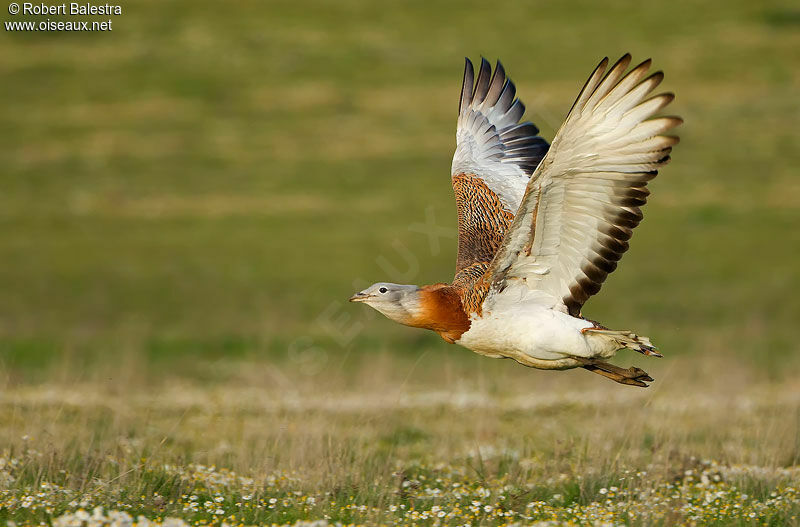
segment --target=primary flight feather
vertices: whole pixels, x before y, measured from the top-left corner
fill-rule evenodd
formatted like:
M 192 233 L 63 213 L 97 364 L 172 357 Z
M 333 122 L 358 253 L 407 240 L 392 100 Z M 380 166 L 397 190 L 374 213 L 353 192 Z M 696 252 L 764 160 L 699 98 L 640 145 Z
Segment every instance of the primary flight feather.
M 401 324 L 434 330 L 446 340 L 493 358 L 511 358 L 524 365 L 541 369 L 566 369 L 581 367 L 625 384 L 645 387 L 652 378 L 639 368 L 621 368 L 605 362 L 625 347 L 647 355 L 660 356 L 647 338 L 628 331 L 615 331 L 582 317 L 581 308 L 588 298 L 597 293 L 628 247 L 633 229 L 639 224 L 648 194 L 647 184 L 665 163 L 679 138 L 665 134 L 682 122 L 679 117 L 653 117 L 675 98 L 671 93 L 650 95 L 663 79 L 661 71 L 649 75 L 650 59 L 628 70 L 631 58 L 627 53 L 608 69 L 608 58 L 602 60 L 587 81 L 550 146 L 531 122 L 520 122 L 525 109 L 499 61 L 493 71 L 483 58 L 477 74 L 467 58 L 458 116 L 457 141 L 451 172 L 457 208 L 459 233 L 456 271 L 453 281 L 420 287 L 379 282 L 349 299 L 367 304 Z

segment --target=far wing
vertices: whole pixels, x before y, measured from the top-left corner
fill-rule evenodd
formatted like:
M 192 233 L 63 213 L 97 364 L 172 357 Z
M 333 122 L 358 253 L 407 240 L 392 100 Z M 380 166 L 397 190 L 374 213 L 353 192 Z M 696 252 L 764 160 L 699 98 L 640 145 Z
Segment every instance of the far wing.
M 657 170 L 668 161 L 672 146 L 678 142 L 678 137 L 661 135 L 683 122 L 677 117 L 650 118 L 674 99 L 670 93 L 648 96 L 664 78 L 660 71 L 647 77 L 650 61 L 645 61 L 623 76 L 631 57 L 625 54 L 603 77 L 608 62 L 605 58 L 591 75 L 554 140 L 548 153 L 532 177 L 517 215 L 483 282 L 489 286 L 487 302 L 503 290 L 510 289 L 506 295 L 537 295 L 544 302 L 578 317 L 585 300 L 599 291 L 603 282 L 627 249 L 633 230 L 642 219 L 641 207 L 648 196 L 647 183 L 657 175 Z
M 538 128 L 529 122 L 520 122 L 526 108 L 517 97 L 515 86 L 506 76 L 503 66 L 498 62 L 493 73 L 488 62 L 483 58 L 476 80 L 471 62 L 467 58 L 458 117 L 457 145 L 452 164 L 452 181 L 457 205 L 459 233 L 457 263 L 454 284 L 468 286 L 484 273 L 499 247 L 521 201 L 530 176 L 546 152 L 549 144 L 538 135 Z

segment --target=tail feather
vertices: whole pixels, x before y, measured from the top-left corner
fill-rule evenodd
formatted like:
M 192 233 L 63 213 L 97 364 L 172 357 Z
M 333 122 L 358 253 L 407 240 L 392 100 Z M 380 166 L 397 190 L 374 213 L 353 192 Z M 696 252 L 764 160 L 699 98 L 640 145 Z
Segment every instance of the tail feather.
M 624 330 L 611 330 L 603 328 L 587 328 L 581 331 L 585 333 L 591 333 L 600 334 L 613 340 L 622 348 L 627 348 L 638 352 L 648 356 L 663 357 L 647 337 L 638 335 L 632 332 Z

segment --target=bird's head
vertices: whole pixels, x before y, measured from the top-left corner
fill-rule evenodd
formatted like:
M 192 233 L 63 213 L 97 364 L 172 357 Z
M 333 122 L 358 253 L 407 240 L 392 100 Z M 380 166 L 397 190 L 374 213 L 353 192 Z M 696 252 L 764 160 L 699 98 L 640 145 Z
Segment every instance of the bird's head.
M 412 325 L 419 316 L 421 308 L 420 297 L 420 288 L 415 285 L 407 285 L 379 282 L 353 295 L 349 300 L 353 302 L 363 302 L 393 320 L 402 324 Z

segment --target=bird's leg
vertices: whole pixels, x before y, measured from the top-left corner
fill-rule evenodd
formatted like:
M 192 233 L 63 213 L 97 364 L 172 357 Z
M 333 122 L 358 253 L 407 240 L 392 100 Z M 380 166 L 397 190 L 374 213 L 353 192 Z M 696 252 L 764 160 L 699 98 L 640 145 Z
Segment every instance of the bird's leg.
M 590 371 L 601 375 L 622 384 L 643 387 L 649 387 L 646 383 L 654 380 L 643 370 L 637 367 L 623 368 L 601 361 L 591 360 L 584 360 L 585 364 L 582 367 Z

